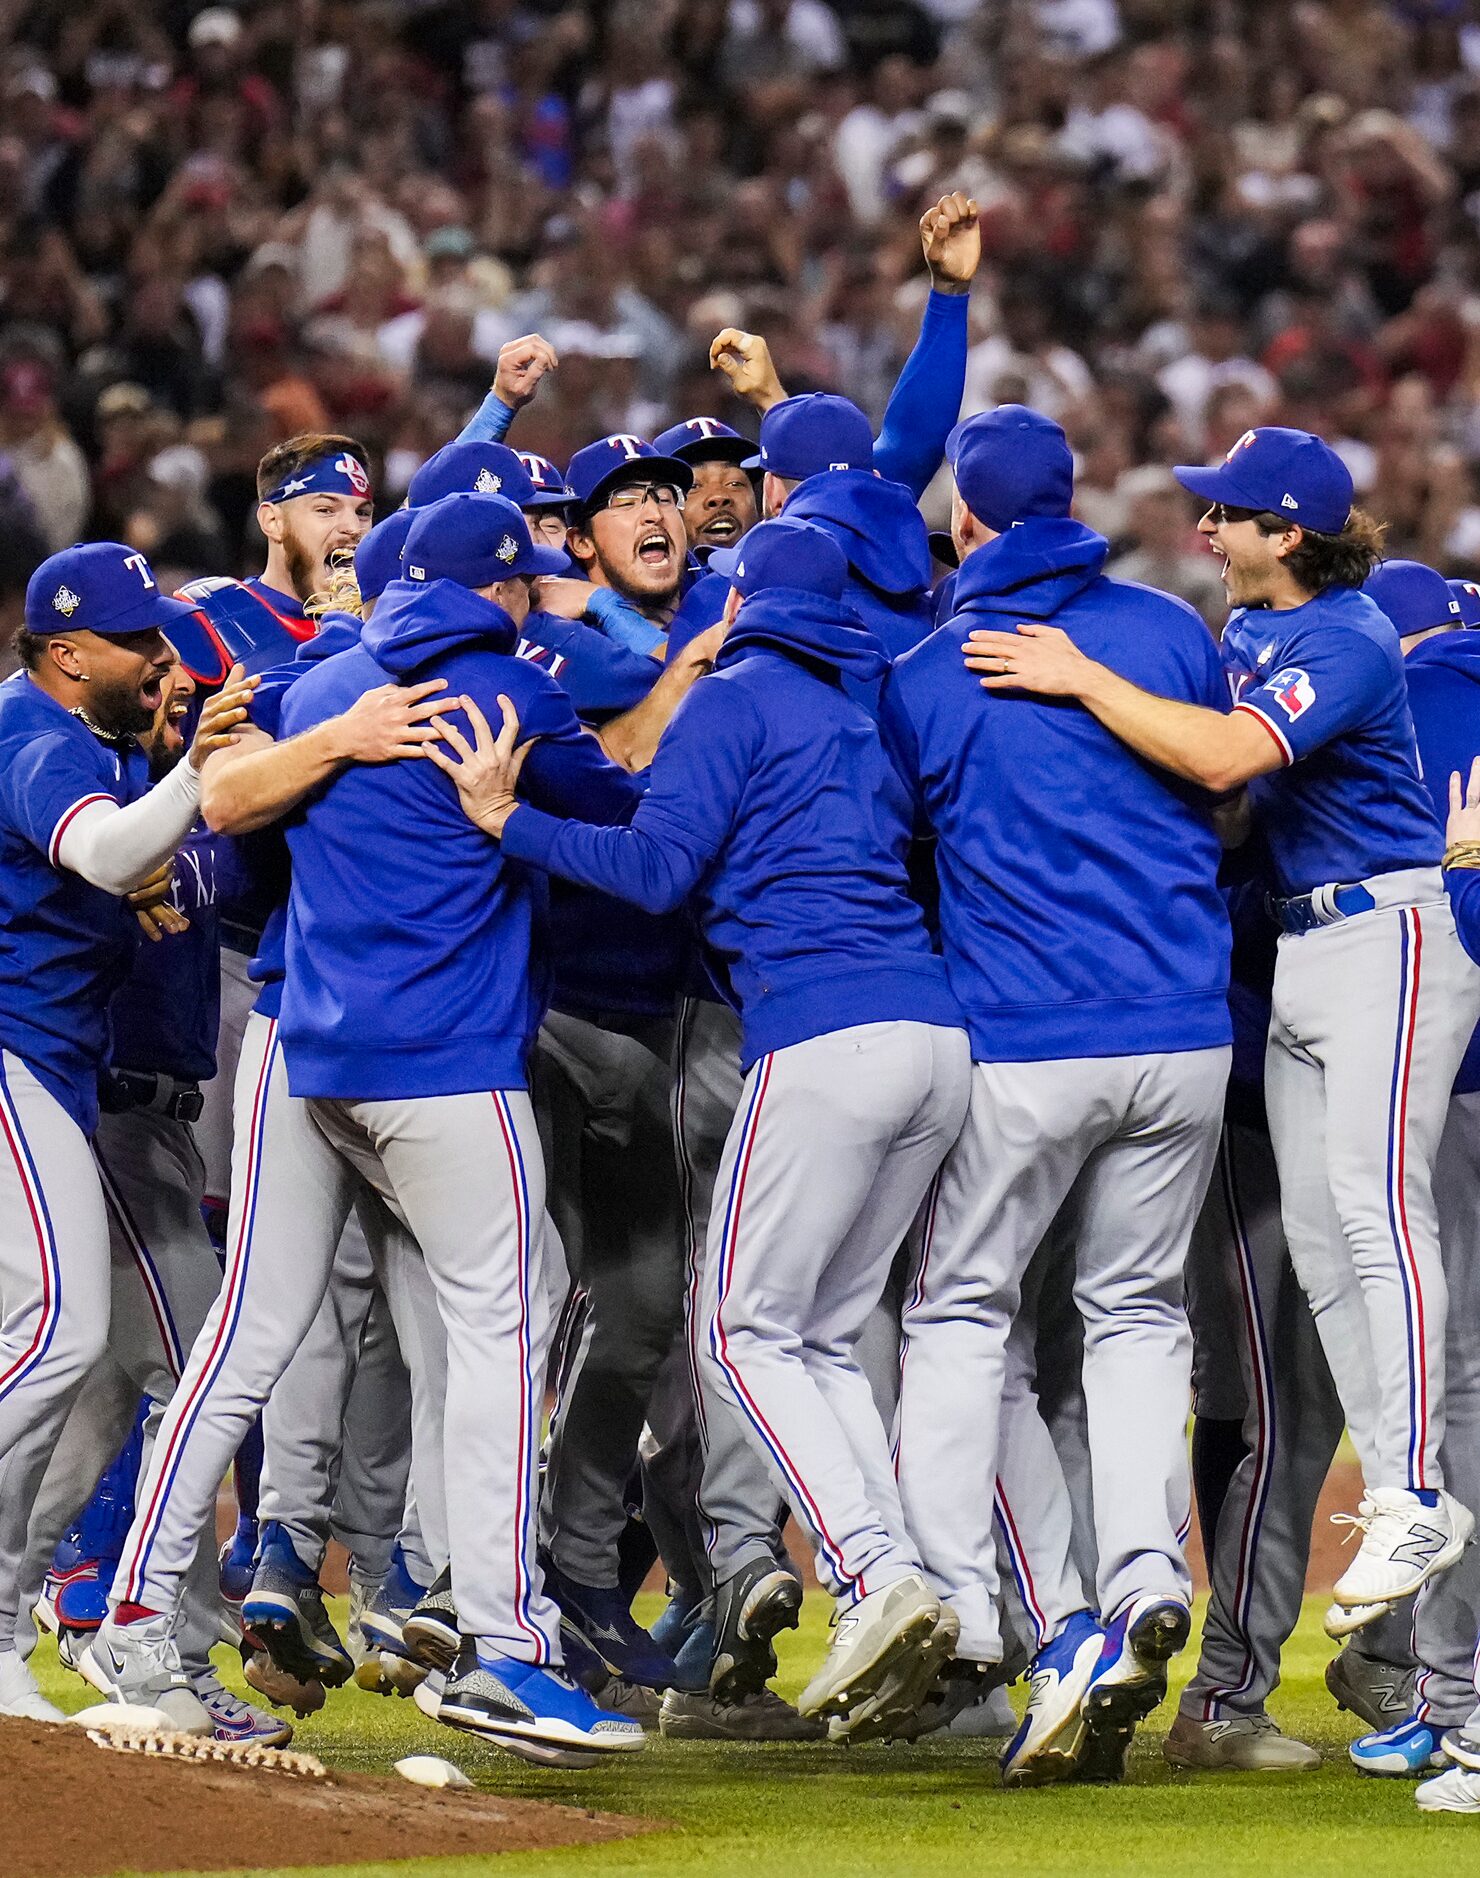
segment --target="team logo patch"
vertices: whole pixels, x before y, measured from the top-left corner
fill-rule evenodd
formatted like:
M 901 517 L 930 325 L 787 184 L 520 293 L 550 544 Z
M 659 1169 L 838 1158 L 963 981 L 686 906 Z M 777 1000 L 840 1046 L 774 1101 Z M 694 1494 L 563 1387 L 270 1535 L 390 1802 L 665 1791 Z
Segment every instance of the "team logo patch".
M 518 545 L 512 535 L 505 534 L 501 540 L 496 551 L 497 558 L 507 565 L 511 565 L 517 557 Z
M 334 467 L 347 478 L 357 495 L 364 497 L 370 494 L 370 481 L 364 467 L 353 457 L 346 452 L 336 462 Z
M 52 601 L 53 608 L 69 619 L 81 604 L 81 599 L 68 587 L 64 585 L 55 592 Z
M 497 495 L 502 487 L 502 479 L 486 467 L 480 470 L 474 486 L 475 492 Z
M 1286 668 L 1273 675 L 1269 682 L 1271 695 L 1290 720 L 1294 721 L 1304 714 L 1316 701 L 1315 689 L 1307 673 L 1299 668 Z

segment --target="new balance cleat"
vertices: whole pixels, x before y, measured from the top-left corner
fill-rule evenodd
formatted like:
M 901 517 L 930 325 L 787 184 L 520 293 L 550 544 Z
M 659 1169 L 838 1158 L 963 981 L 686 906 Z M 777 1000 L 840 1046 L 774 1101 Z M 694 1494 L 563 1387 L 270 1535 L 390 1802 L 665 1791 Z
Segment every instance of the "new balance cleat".
M 673 1739 L 765 1742 L 818 1741 L 827 1738 L 827 1728 L 821 1721 L 805 1717 L 769 1688 L 728 1703 L 704 1691 L 674 1689 L 664 1693 L 658 1727 L 664 1737 Z
M 287 1744 L 293 1737 L 293 1725 L 252 1706 L 226 1689 L 212 1671 L 192 1677 L 194 1691 L 212 1719 L 215 1739 L 221 1742 L 279 1747 Z
M 714 1603 L 714 1645 L 709 1688 L 724 1703 L 764 1688 L 778 1670 L 773 1641 L 780 1630 L 798 1627 L 803 1590 L 795 1574 L 768 1556 L 752 1560 L 716 1587 Z
M 1123 1776 L 1125 1760 L 1136 1726 L 1159 1705 L 1167 1693 L 1167 1662 L 1186 1645 L 1191 1625 L 1190 1610 L 1181 1600 L 1147 1596 L 1132 1600 L 1105 1628 L 1103 1648 L 1081 1708 L 1088 1735 L 1079 1772 L 1087 1780 L 1117 1781 Z
M 796 1704 L 802 1715 L 829 1721 L 830 1733 L 844 1738 L 865 1725 L 871 1733 L 904 1718 L 900 1693 L 907 1694 L 923 1678 L 926 1688 L 954 1647 L 960 1629 L 953 1614 L 945 1610 L 918 1573 L 912 1573 L 868 1594 L 837 1615 L 829 1652 Z M 923 1686 L 914 1700 L 916 1708 L 924 1692 Z
M 1067 1619 L 1053 1639 L 1036 1654 L 1028 1670 L 1029 1699 L 1025 1715 L 1002 1757 L 1003 1784 L 1012 1788 L 1041 1785 L 1070 1778 L 1078 1768 L 1087 1733 L 1080 1710 L 1102 1653 L 1105 1636 L 1089 1611 L 1080 1611 Z
M 1339 1710 L 1353 1712 L 1373 1731 L 1382 1731 L 1406 1719 L 1412 1713 L 1416 1670 L 1412 1665 L 1401 1666 L 1370 1656 L 1349 1643 L 1328 1662 L 1323 1679 Z
M 1386 1606 L 1414 1592 L 1458 1561 L 1476 1531 L 1474 1517 L 1462 1504 L 1441 1490 L 1421 1494 L 1403 1489 L 1373 1489 L 1361 1500 L 1357 1515 L 1335 1514 L 1332 1523 L 1347 1524 L 1364 1533 L 1359 1551 L 1333 1588 L 1334 1603 L 1346 1609 L 1364 1605 Z
M 632 1617 L 627 1598 L 619 1587 L 589 1587 L 569 1578 L 547 1557 L 541 1558 L 546 1590 L 561 1611 L 562 1618 L 607 1665 L 611 1675 L 658 1690 L 672 1686 L 676 1673 L 673 1660 Z
M 328 1688 L 341 1686 L 353 1676 L 355 1665 L 329 1618 L 316 1574 L 300 1561 L 288 1537 L 276 1521 L 264 1523 L 253 1582 L 240 1610 L 244 1633 L 263 1648 L 279 1667 L 302 1682 L 318 1681 Z
M 461 1635 L 457 1610 L 451 1587 L 451 1573 L 448 1567 L 441 1573 L 414 1607 L 402 1624 L 403 1645 L 413 1659 L 426 1667 L 445 1674 L 450 1671 L 460 1649 Z
M 481 1659 L 470 1639 L 463 1645 L 438 1707 L 438 1719 L 447 1724 L 486 1737 L 509 1751 L 542 1764 L 590 1767 L 599 1757 L 641 1750 L 646 1739 L 640 1724 L 605 1711 L 561 1669 L 500 1658 Z
M 1324 1631 L 1333 1640 L 1343 1643 L 1387 1614 L 1393 1607 L 1386 1603 L 1366 1603 L 1348 1607 L 1333 1602 L 1324 1613 L 1323 1622 Z
M 215 1721 L 201 1701 L 183 1667 L 174 1633 L 174 1617 L 161 1613 L 123 1625 L 111 1617 L 93 1636 L 78 1659 L 78 1669 L 101 1694 L 116 1702 L 157 1709 L 167 1717 L 172 1729 L 189 1734 L 214 1735 Z
M 1416 1778 L 1449 1764 L 1440 1743 L 1440 1732 L 1429 1724 L 1414 1718 L 1358 1739 L 1349 1746 L 1349 1757 L 1360 1772 L 1371 1776 L 1394 1778 Z
M 1165 1760 L 1174 1767 L 1212 1771 L 1280 1772 L 1313 1771 L 1323 1765 L 1320 1752 L 1304 1743 L 1284 1735 L 1268 1714 L 1236 1715 L 1205 1721 L 1179 1712 L 1162 1747 Z

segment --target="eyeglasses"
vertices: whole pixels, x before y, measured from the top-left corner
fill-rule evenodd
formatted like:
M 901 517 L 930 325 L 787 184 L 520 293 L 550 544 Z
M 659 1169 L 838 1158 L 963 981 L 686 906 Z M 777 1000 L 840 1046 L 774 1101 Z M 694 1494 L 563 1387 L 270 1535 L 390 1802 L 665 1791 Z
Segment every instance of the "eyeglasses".
M 1232 505 L 1221 502 L 1214 502 L 1206 512 L 1215 527 L 1246 522 L 1267 520 L 1277 522 L 1282 530 L 1290 526 L 1288 519 L 1279 517 L 1270 511 Z
M 615 490 L 603 506 L 615 510 L 633 510 L 651 499 L 659 508 L 677 508 L 680 503 L 680 493 L 675 487 L 665 484 L 626 484 Z

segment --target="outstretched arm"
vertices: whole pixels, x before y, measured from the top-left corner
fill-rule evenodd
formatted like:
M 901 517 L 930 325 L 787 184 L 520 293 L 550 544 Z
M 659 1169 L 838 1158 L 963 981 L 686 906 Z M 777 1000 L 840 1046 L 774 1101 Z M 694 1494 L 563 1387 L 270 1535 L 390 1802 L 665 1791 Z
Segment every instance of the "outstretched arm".
M 479 408 L 458 435 L 457 441 L 502 442 L 520 409 L 532 399 L 544 374 L 558 368 L 558 359 L 554 349 L 540 334 L 529 334 L 508 342 L 500 349 L 494 382 Z

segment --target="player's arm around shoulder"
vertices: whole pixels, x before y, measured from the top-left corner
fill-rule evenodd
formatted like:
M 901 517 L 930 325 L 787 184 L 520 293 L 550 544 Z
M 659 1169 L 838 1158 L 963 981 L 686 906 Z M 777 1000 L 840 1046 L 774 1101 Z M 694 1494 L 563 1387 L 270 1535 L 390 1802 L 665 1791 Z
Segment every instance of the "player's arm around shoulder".
M 245 727 L 236 746 L 214 753 L 202 774 L 202 812 L 208 826 L 218 834 L 243 835 L 274 823 L 348 763 L 376 764 L 418 756 L 438 736 L 430 723 L 447 683 L 439 679 L 408 686 L 389 683 L 365 691 L 348 710 L 280 741 L 258 724 Z

